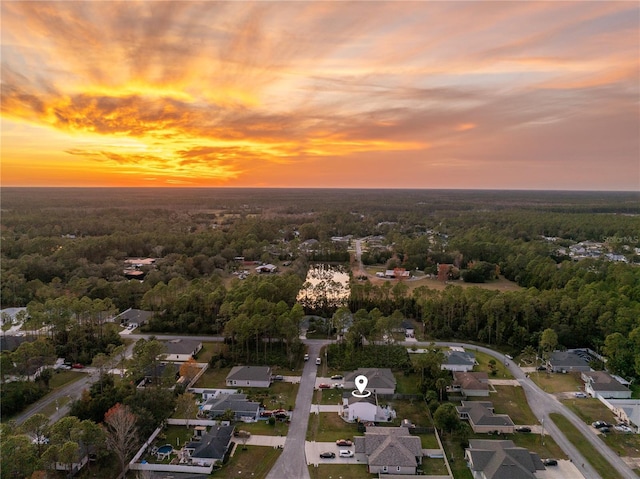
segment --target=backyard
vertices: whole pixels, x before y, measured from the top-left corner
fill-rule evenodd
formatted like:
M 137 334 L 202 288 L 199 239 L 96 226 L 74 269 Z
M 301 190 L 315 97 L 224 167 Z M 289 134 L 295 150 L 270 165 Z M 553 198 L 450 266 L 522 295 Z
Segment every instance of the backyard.
M 261 479 L 265 478 L 275 463 L 282 451 L 281 449 L 275 449 L 271 447 L 247 446 L 245 451 L 243 447 L 236 447 L 234 454 L 227 464 L 223 465 L 221 469 L 213 473 L 211 477 L 215 478 L 236 479 L 236 478 L 249 477 L 253 479 Z

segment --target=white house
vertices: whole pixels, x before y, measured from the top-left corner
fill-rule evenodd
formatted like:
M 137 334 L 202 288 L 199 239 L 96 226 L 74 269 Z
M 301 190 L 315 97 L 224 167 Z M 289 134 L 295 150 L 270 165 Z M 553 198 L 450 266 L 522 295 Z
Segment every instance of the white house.
M 631 398 L 632 392 L 629 388 L 622 384 L 609 374 L 603 371 L 586 371 L 581 373 L 581 377 L 585 384 L 585 392 L 596 398 L 629 399 Z
M 180 362 L 184 362 L 196 356 L 203 346 L 201 340 L 177 339 L 164 342 L 166 349 L 164 356 L 165 360 Z
M 237 366 L 232 368 L 226 379 L 226 385 L 236 387 L 260 387 L 265 388 L 271 386 L 271 368 L 266 366 Z
M 461 348 L 456 348 L 445 352 L 445 361 L 442 363 L 441 368 L 442 370 L 470 372 L 476 364 L 475 355 L 465 351 Z
M 388 406 L 382 407 L 378 404 L 377 397 L 373 394 L 365 398 L 357 398 L 347 391 L 343 396 L 343 409 L 342 416 L 346 421 L 353 422 L 357 421 L 372 422 L 386 422 L 393 419 L 396 415 L 395 411 Z

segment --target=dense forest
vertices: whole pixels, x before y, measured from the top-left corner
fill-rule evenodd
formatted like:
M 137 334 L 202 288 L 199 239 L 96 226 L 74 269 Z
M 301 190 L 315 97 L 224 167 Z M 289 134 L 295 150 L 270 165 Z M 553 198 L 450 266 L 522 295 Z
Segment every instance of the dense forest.
M 336 308 L 301 307 L 296 301 L 309 267 L 315 261 L 348 264 L 354 260 L 353 241 L 359 238 L 376 238 L 362 255 L 363 264 L 387 269 L 400 268 L 422 275 L 437 275 L 439 264 L 450 264 L 462 273 L 447 288 L 410 287 L 411 282 L 377 281 L 367 277 L 351 277 L 351 294 L 346 304 L 353 315 L 353 345 L 357 348 L 363 337 L 383 340 L 385 329 L 402 317 L 421 321 L 426 337 L 474 340 L 515 351 L 538 345 L 543 329 L 555 329 L 561 347 L 591 347 L 609 355 L 611 368 L 627 377 L 640 374 L 640 250 L 640 200 L 638 193 L 392 190 L 105 189 L 2 189 L 1 308 L 27 306 L 29 315 L 22 329 L 41 332 L 43 324 L 57 355 L 89 363 L 95 355 L 118 346 L 120 339 L 102 326 L 107 317 L 131 307 L 156 312 L 146 331 L 227 335 L 236 361 L 268 356 L 268 349 L 257 355 L 260 337 L 292 346 L 305 313 L 332 318 Z M 577 261 L 567 249 L 580 242 L 598 243 L 603 253 Z M 154 257 L 155 264 L 141 267 L 142 280 L 129 278 L 124 270 L 125 259 Z M 459 283 L 491 283 L 498 274 L 521 288 L 505 292 L 474 286 L 460 287 Z M 254 265 L 276 263 L 280 272 L 272 275 L 253 274 Z M 603 254 L 615 255 L 615 262 Z

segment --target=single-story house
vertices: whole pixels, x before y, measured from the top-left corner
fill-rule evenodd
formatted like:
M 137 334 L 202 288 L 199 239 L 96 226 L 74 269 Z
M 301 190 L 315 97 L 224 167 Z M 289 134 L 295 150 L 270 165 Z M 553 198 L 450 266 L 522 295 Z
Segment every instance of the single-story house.
M 273 273 L 277 272 L 278 269 L 276 265 L 270 264 L 264 264 L 266 265 L 261 265 L 255 268 L 256 273 Z
M 411 321 L 407 319 L 403 319 L 399 327 L 395 329 L 394 328 L 394 332 L 400 332 L 404 333 L 406 337 L 414 337 L 415 333 L 415 329 L 414 325 Z
M 130 308 L 123 312 L 118 315 L 114 317 L 112 321 L 117 323 L 133 325 L 136 327 L 141 326 L 147 323 L 155 313 L 152 311 L 148 311 Z
M 475 356 L 474 354 L 466 351 L 462 348 L 453 348 L 445 352 L 445 360 L 441 366 L 442 370 L 470 372 L 476 364 Z
M 183 362 L 195 357 L 202 348 L 202 341 L 198 340 L 184 339 L 177 339 L 164 342 L 166 349 L 166 353 L 163 355 L 164 359 L 172 361 Z
M 509 433 L 513 433 L 515 429 L 515 425 L 509 416 L 505 414 L 495 414 L 492 402 L 488 401 L 462 401 L 461 406 L 456 407 L 461 420 L 468 420 L 470 425 L 475 433 L 486 433 L 490 432 Z
M 484 397 L 489 396 L 489 389 L 488 376 L 487 372 L 453 372 L 454 379 L 452 385 L 447 390 L 451 392 L 460 392 L 463 396 Z
M 592 370 L 587 360 L 581 355 L 573 351 L 554 351 L 551 355 L 548 361 L 548 369 L 553 372 L 571 372 L 578 371 L 580 372 Z
M 356 389 L 355 384 L 355 378 L 360 375 L 366 376 L 368 380 L 366 390 L 370 391 L 375 394 L 394 394 L 396 387 L 396 380 L 390 368 L 359 368 L 359 369 L 345 375 L 344 382 L 344 389 Z
M 237 366 L 232 368 L 226 379 L 226 386 L 245 387 L 261 387 L 265 388 L 271 386 L 271 368 L 266 366 Z
M 260 403 L 248 401 L 246 394 L 220 394 L 213 398 L 209 398 L 202 407 L 202 411 L 209 415 L 212 418 L 219 417 L 229 410 L 233 411 L 235 415 L 235 420 L 257 420 L 259 416 Z
M 190 463 L 205 466 L 213 465 L 217 461 L 222 461 L 229 447 L 235 426 L 214 426 L 210 431 L 201 437 L 199 441 L 195 441 L 188 443 L 185 447 L 190 459 Z
M 165 378 L 171 378 L 172 383 L 178 380 L 180 376 L 179 367 L 176 363 L 157 362 L 155 366 L 150 366 L 145 372 L 143 381 L 137 387 L 143 387 L 147 384 L 161 383 Z
M 601 402 L 608 406 L 617 418 L 618 417 L 622 422 L 626 422 L 635 432 L 640 434 L 640 400 L 636 399 L 606 399 Z
M 581 373 L 581 377 L 585 384 L 585 392 L 596 398 L 600 397 L 604 398 L 621 399 L 631 399 L 632 392 L 629 388 L 622 384 L 608 373 L 604 371 L 586 371 Z
M 420 437 L 410 435 L 408 427 L 367 427 L 364 436 L 358 436 L 354 438 L 356 455 L 361 454 L 365 456 L 370 474 L 384 474 L 415 475 L 417 467 L 422 463 L 423 452 Z
M 474 478 L 483 479 L 536 479 L 535 472 L 546 470 L 538 454 L 533 453 L 522 447 L 518 447 L 510 440 L 493 440 L 469 439 L 469 446 L 465 451 L 465 458 Z
M 388 406 L 381 407 L 377 400 L 377 396 L 373 394 L 364 398 L 355 397 L 349 392 L 343 393 L 343 408 L 342 415 L 343 419 L 349 422 L 361 421 L 368 422 L 386 422 L 396 417 L 395 411 Z

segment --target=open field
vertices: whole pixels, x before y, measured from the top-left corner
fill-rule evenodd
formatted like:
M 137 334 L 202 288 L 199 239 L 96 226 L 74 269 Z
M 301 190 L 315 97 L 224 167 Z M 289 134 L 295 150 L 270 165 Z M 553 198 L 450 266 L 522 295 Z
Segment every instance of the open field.
M 567 438 L 580 452 L 602 477 L 609 479 L 621 479 L 620 475 L 611 465 L 590 443 L 585 440 L 583 436 L 562 414 L 554 413 L 549 415 L 553 421 L 562 431 Z
M 327 405 L 333 405 L 342 404 L 342 399 L 343 389 L 324 389 L 316 391 L 316 402 L 318 397 L 321 397 L 320 404 Z
M 560 401 L 570 409 L 587 424 L 589 425 L 598 420 L 603 420 L 613 424 L 617 423 L 617 419 L 611 411 L 601 402 L 597 399 L 591 398 L 576 398 Z
M 553 393 L 577 391 L 582 390 L 583 383 L 580 379 L 580 373 L 569 373 L 565 374 L 557 373 L 548 373 L 544 371 L 537 371 L 530 374 L 530 378 L 543 390 L 548 393 Z
M 348 439 L 354 436 L 363 434 L 358 432 L 356 424 L 351 424 L 344 421 L 335 413 L 322 413 L 318 414 L 310 414 L 309 423 L 306 439 L 310 441 L 319 441 L 317 442 L 327 441 L 331 442 L 343 438 Z
M 309 472 L 311 479 L 370 479 L 378 477 L 367 472 L 367 467 L 364 465 L 354 465 L 335 463 L 337 464 L 322 464 L 317 467 L 310 465 L 309 468 Z
M 396 419 L 391 423 L 398 427 L 403 419 L 408 419 L 415 425 L 421 427 L 432 427 L 433 425 L 430 420 L 430 416 L 428 413 L 428 408 L 423 400 L 410 401 L 408 400 L 388 400 L 390 401 L 381 400 L 380 405 L 390 404 L 392 408 L 396 410 L 397 415 Z
M 73 382 L 77 381 L 85 377 L 84 373 L 79 373 L 75 371 L 66 370 L 68 371 L 62 371 L 58 371 L 53 374 L 49 383 L 50 389 L 54 390 Z
M 490 375 L 489 361 L 495 358 L 485 353 L 473 350 L 473 347 L 467 347 L 466 350 L 473 352 L 476 358 L 478 365 L 474 367 L 473 371 L 483 371 L 489 373 L 489 379 L 513 379 L 513 377 L 507 368 L 504 364 L 497 360 L 495 365 L 496 369 L 496 375 Z
M 401 394 L 420 394 L 418 387 L 419 387 L 420 376 L 418 374 L 410 373 L 406 374 L 402 371 L 394 371 L 394 375 L 396 379 L 397 384 L 396 393 Z M 411 354 L 410 356 L 415 356 L 415 354 Z
M 489 398 L 493 403 L 497 414 L 508 414 L 515 424 L 530 425 L 538 424 L 538 420 L 532 412 L 529 407 L 522 387 L 516 386 L 495 386 L 497 393 L 491 393 Z
M 217 478 L 232 479 L 243 477 L 248 477 L 254 479 L 262 479 L 266 477 L 283 450 L 269 447 L 251 446 L 247 446 L 245 451 L 242 446 L 238 445 L 233 456 L 220 470 L 213 473 L 211 477 Z
M 198 354 L 196 360 L 199 363 L 208 363 L 214 354 L 217 354 L 228 349 L 227 345 L 221 342 L 204 342 L 202 350 Z
M 240 423 L 236 424 L 236 430 L 245 430 L 254 435 L 283 436 L 287 436 L 289 425 L 280 421 L 276 421 L 275 425 L 271 425 L 265 420 L 261 420 L 255 423 Z

